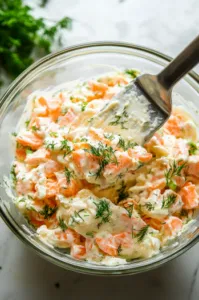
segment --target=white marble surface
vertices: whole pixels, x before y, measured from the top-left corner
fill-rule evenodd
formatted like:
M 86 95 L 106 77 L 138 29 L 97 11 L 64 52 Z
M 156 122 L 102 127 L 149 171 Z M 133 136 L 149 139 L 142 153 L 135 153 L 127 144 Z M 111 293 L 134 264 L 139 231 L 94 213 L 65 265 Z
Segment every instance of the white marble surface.
M 96 300 L 101 299 L 130 299 L 195 300 L 199 300 L 199 244 L 180 257 L 156 270 L 147 273 L 134 276 L 119 278 L 103 278 L 87 276 L 65 271 L 45 261 L 26 248 L 10 231 L 0 219 L 0 300 L 9 300 L 82 299 Z M 117 40 L 135 43 L 153 48 L 173 56 L 194 37 L 198 34 L 199 24 L 199 0 L 97 0 L 50 0 L 45 10 L 40 9 L 35 13 L 52 19 L 58 19 L 64 15 L 68 15 L 76 20 L 73 31 L 65 36 L 65 45 L 70 45 L 78 43 L 99 40 Z M 30 1 L 34 6 L 37 1 Z

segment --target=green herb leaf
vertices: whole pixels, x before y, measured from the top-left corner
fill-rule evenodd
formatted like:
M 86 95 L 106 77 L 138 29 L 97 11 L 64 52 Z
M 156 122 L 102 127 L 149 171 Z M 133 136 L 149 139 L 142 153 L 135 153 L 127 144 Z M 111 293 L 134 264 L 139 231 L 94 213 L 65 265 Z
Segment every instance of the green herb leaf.
M 177 165 L 176 161 L 174 161 L 172 165 L 171 164 L 169 168 L 165 173 L 166 183 L 167 187 L 168 187 L 173 190 L 176 190 L 177 186 L 173 180 L 172 178 L 175 176 L 181 176 L 181 173 L 182 169 L 186 167 L 186 163 L 180 164 L 182 165 Z
M 137 238 L 138 242 L 141 242 L 143 240 L 147 233 L 149 228 L 149 225 L 147 225 L 141 228 L 141 230 L 134 236 Z
M 94 237 L 94 233 L 91 231 L 92 232 L 87 232 L 86 235 L 92 238 Z
M 117 159 L 115 155 L 115 150 L 110 146 L 105 145 L 100 142 L 97 147 L 90 145 L 90 149 L 85 149 L 85 151 L 90 153 L 98 158 L 98 162 L 100 167 L 94 175 L 95 175 L 97 179 L 100 176 L 104 169 L 107 164 L 112 163 L 117 165 L 118 163 Z
M 12 182 L 14 186 L 16 185 L 17 181 L 17 179 L 15 169 L 16 165 L 14 163 L 11 168 L 11 169 L 10 173 Z
M 68 145 L 68 141 L 69 140 L 65 139 L 61 141 L 61 146 L 60 150 L 61 150 L 65 151 L 65 155 L 67 155 L 71 153 L 72 152 L 72 148 Z
M 50 217 L 56 212 L 57 208 L 58 207 L 53 207 L 53 208 L 46 204 L 43 208 L 39 213 L 43 216 L 44 216 L 44 219 L 48 219 Z
M 136 70 L 132 69 L 127 69 L 126 68 L 125 73 L 131 76 L 133 80 L 134 79 L 139 75 L 139 72 Z
M 189 147 L 189 153 L 190 155 L 194 155 L 197 151 L 198 150 L 197 146 L 194 142 L 190 142 L 188 143 Z
M 71 181 L 71 178 L 75 176 L 74 175 L 73 171 L 71 171 L 67 168 L 65 167 L 64 171 L 67 181 L 68 185 Z
M 120 125 L 121 129 L 126 129 L 128 128 L 124 126 L 128 121 L 128 117 L 129 117 L 127 112 L 126 109 L 127 108 L 124 108 L 121 114 L 116 114 L 114 118 L 114 121 L 110 122 L 109 121 L 109 125 L 113 126 Z
M 133 209 L 134 207 L 133 204 L 130 205 L 127 207 L 124 208 L 127 210 L 129 218 L 133 217 L 132 216 Z
M 56 132 L 51 132 L 48 134 L 52 137 L 58 137 L 58 133 Z
M 29 6 L 24 4 L 22 0 L 0 0 L 0 37 L 1 35 L 0 44 L 0 68 L 5 71 L 13 78 L 20 74 L 24 70 L 34 61 L 34 57 L 33 52 L 42 56 L 50 52 L 52 44 L 57 34 L 61 28 L 66 28 L 70 29 L 72 20 L 66 17 L 56 23 L 52 26 L 47 25 L 44 18 L 37 18 L 32 15 L 32 8 Z M 48 0 L 42 0 L 41 5 L 45 5 Z
M 81 111 L 84 112 L 88 103 L 89 102 L 82 102 L 81 105 Z
M 166 198 L 164 198 L 162 204 L 162 208 L 169 208 L 173 203 L 174 205 L 177 196 L 173 194 L 170 195 Z
M 148 211 L 150 211 L 154 210 L 154 205 L 152 203 L 148 202 L 147 203 L 146 202 L 144 206 L 147 208 Z
M 130 141 L 125 141 L 124 139 L 120 138 L 118 144 L 117 143 L 118 147 L 119 147 L 123 149 L 125 151 L 126 151 L 131 148 L 134 148 L 137 144 L 137 143 Z
M 110 217 L 112 213 L 110 209 L 110 203 L 103 199 L 98 202 L 99 203 L 94 202 L 94 204 L 95 204 L 97 208 L 96 215 L 96 219 L 100 218 L 101 220 L 99 224 L 98 225 L 99 228 L 103 223 L 106 223 L 110 221 Z
M 66 225 L 64 221 L 60 216 L 59 218 L 59 226 L 61 227 L 62 231 L 68 230 L 67 229 L 68 227 Z
M 128 192 L 126 190 L 126 184 L 125 186 L 124 182 L 123 180 L 120 188 L 121 189 L 116 190 L 118 191 L 118 202 L 119 202 L 128 197 Z

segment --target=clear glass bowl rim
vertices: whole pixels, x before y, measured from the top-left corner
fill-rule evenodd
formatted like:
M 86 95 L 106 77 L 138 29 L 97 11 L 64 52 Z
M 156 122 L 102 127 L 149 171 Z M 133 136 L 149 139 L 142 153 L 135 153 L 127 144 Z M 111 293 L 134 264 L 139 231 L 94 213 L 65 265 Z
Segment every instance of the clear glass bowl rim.
M 19 229 L 19 225 L 15 221 L 14 219 L 9 218 L 4 210 L 0 204 L 0 215 L 4 221 L 14 234 L 31 249 L 35 251 L 37 254 L 51 262 L 63 268 L 81 273 L 87 274 L 100 275 L 112 275 L 117 276 L 126 275 L 130 275 L 151 270 L 171 260 L 180 255 L 195 245 L 199 240 L 199 233 L 187 244 L 178 250 L 169 255 L 162 258 L 151 263 L 147 263 L 135 268 L 132 263 L 132 267 L 125 265 L 121 266 L 121 269 L 113 267 L 109 267 L 94 265 L 90 265 L 90 268 L 80 263 L 73 262 L 73 264 L 69 264 L 63 261 L 59 260 L 38 248 L 32 243 L 23 235 Z M 8 97 L 12 94 L 28 75 L 45 63 L 56 57 L 60 57 L 65 54 L 73 52 L 79 50 L 85 50 L 91 48 L 102 47 L 118 47 L 126 49 L 136 50 L 141 53 L 150 54 L 155 57 L 152 61 L 159 63 L 155 58 L 159 58 L 169 63 L 172 59 L 171 57 L 160 52 L 147 47 L 142 46 L 134 44 L 122 42 L 106 41 L 107 42 L 101 41 L 98 42 L 86 43 L 68 47 L 62 50 L 52 54 L 48 55 L 34 63 L 17 77 L 8 88 L 0 100 L 0 109 Z M 187 74 L 191 77 L 191 79 L 199 85 L 199 76 L 196 72 L 192 71 Z M 199 92 L 199 87 L 198 89 L 194 84 L 194 88 Z M 189 85 L 192 82 L 188 81 Z

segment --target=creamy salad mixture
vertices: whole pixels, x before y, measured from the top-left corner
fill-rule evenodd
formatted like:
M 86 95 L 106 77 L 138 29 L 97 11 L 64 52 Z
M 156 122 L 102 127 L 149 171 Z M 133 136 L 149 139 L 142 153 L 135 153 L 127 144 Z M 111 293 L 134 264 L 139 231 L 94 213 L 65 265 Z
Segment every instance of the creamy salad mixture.
M 135 143 L 130 136 L 124 140 L 118 132 L 107 132 L 102 129 L 92 126 L 92 121 L 105 104 L 126 85 L 140 73 L 134 70 L 126 70 L 103 75 L 87 82 L 79 82 L 72 88 L 64 89 L 60 91 L 37 91 L 30 96 L 26 109 L 18 130 L 13 134 L 13 138 L 16 142 L 15 159 L 12 166 L 11 173 L 12 181 L 17 195 L 15 201 L 16 205 L 31 225 L 35 227 L 38 237 L 47 244 L 57 248 L 65 248 L 73 258 L 103 264 L 122 264 L 129 260 L 136 258 L 148 258 L 160 252 L 170 240 L 174 239 L 180 235 L 189 221 L 193 219 L 199 205 L 199 156 L 196 127 L 189 115 L 179 107 L 175 108 L 171 117 L 161 129 L 143 147 Z M 126 115 L 116 115 L 110 126 L 118 125 L 122 128 L 127 125 Z

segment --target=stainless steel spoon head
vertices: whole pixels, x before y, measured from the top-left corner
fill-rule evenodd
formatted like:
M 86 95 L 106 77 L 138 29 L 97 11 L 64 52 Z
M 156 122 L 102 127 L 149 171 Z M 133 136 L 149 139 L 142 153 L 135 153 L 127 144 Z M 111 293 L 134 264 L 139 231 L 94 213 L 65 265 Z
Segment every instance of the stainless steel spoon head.
M 118 134 L 124 139 L 130 140 L 142 145 L 153 135 L 155 131 L 163 125 L 170 115 L 171 111 L 171 100 L 170 93 L 167 93 L 160 85 L 156 79 L 156 76 L 146 74 L 139 77 L 130 83 L 119 93 L 106 104 L 92 122 L 92 126 L 103 128 L 106 132 L 110 132 Z
M 103 128 L 105 131 L 119 134 L 124 138 L 138 143 L 142 145 L 164 124 L 171 114 L 171 109 L 172 105 L 171 96 L 172 87 L 188 72 L 199 62 L 199 36 L 197 36 L 173 61 L 156 76 L 147 74 L 141 75 L 125 87 L 122 91 L 106 104 L 93 121 L 92 125 Z

